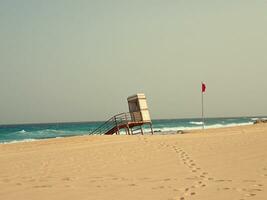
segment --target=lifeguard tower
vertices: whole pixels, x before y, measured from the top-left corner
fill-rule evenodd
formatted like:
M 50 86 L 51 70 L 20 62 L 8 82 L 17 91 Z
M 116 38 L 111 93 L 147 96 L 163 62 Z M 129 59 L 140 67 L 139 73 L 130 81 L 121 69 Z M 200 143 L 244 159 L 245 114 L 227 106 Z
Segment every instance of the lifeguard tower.
M 138 94 L 131 96 L 127 98 L 129 110 L 129 112 L 119 114 L 114 116 L 107 121 L 91 133 L 92 134 L 103 134 L 107 135 L 120 134 L 120 129 L 124 129 L 126 133 L 127 134 L 131 135 L 140 133 L 144 135 L 143 125 L 149 125 L 151 130 L 152 135 L 153 131 L 152 124 L 148 108 L 146 99 L 145 94 L 141 93 L 138 93 Z

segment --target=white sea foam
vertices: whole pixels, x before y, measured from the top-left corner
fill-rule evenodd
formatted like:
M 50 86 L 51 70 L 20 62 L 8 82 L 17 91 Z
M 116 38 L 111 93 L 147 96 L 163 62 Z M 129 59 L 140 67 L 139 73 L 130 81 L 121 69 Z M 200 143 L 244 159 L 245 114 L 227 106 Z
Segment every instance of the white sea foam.
M 193 121 L 188 123 L 191 123 L 189 124 L 198 125 L 203 125 L 203 122 L 197 122 Z
M 259 120 L 267 120 L 267 118 L 263 117 L 264 118 L 252 118 L 250 119 L 254 121 Z
M 181 126 L 177 127 L 170 127 L 158 128 L 154 128 L 154 131 L 157 132 L 175 132 L 179 130 L 196 130 L 202 128 L 200 127 L 186 127 Z M 144 131 L 145 132 L 149 132 L 152 130 L 150 129 L 145 128 Z
M 231 127 L 238 126 L 251 125 L 254 123 L 252 122 L 248 122 L 246 123 L 237 123 L 223 124 L 217 124 L 206 126 L 204 127 L 207 128 L 216 128 Z
M 7 142 L 0 142 L 0 144 L 10 144 L 17 143 L 28 142 L 32 142 L 36 141 L 45 140 L 54 139 L 52 138 L 43 138 L 41 139 L 28 139 L 18 140 L 14 140 Z M 63 138 L 65 137 L 54 137 L 57 139 Z
M 60 130 L 50 129 L 43 129 L 45 130 L 41 130 L 34 132 L 40 134 L 55 133 L 66 133 L 67 131 Z
M 81 134 L 85 134 L 88 132 L 84 131 L 80 131 L 76 130 L 78 131 L 66 130 L 61 130 L 49 129 L 45 129 L 43 130 L 42 130 L 31 132 L 33 134 L 46 135 L 53 134 L 64 135 L 68 136 L 70 134 L 76 134 L 74 135 Z
M 185 130 L 183 131 L 190 130 L 194 130 L 201 129 L 201 127 L 189 127 L 179 126 L 177 127 L 169 127 L 159 128 L 155 128 L 156 132 L 160 132 L 158 131 L 165 132 L 171 132 L 175 131 L 175 132 L 179 130 Z M 235 123 L 225 124 L 221 124 L 205 125 L 206 130 L 207 129 L 215 128 L 232 127 L 237 126 L 252 125 L 253 123 L 254 122 L 249 122 L 247 123 Z M 145 132 L 149 132 L 151 130 L 149 129 L 145 129 Z
M 11 144 L 15 143 L 28 142 L 39 141 L 36 139 L 26 139 L 22 140 L 15 140 L 8 142 L 0 142 L 0 144 Z
M 255 121 L 261 119 L 259 118 L 251 118 L 251 120 Z
M 17 132 L 19 133 L 26 133 L 28 131 L 22 130 L 20 131 Z

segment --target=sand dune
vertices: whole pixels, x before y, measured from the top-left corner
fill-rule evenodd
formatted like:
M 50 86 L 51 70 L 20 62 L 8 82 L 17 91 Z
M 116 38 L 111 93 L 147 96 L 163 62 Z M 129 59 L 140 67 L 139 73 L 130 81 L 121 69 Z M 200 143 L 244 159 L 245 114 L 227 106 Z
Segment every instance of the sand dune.
M 267 199 L 267 125 L 257 125 L 218 129 L 212 129 L 204 131 L 195 131 L 182 135 L 110 136 L 88 136 L 46 140 L 33 142 L 12 144 L 0 144 L 0 199 L 91 199 L 96 200 L 115 199 L 122 199 L 185 200 L 190 199 L 205 200 L 209 199 L 224 200 Z

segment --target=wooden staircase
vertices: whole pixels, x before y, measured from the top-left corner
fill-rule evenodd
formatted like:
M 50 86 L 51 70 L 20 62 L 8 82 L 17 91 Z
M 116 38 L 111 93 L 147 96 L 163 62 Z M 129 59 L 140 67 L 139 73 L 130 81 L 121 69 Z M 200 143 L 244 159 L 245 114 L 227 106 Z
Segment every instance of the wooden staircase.
M 135 120 L 136 113 L 137 115 L 138 113 L 137 112 L 133 113 L 128 113 L 130 112 L 126 113 L 121 113 L 112 117 L 104 123 L 99 126 L 98 128 L 91 132 L 91 134 L 102 134 L 107 135 L 120 134 L 120 130 L 123 129 L 125 130 L 126 134 L 131 135 L 136 134 L 140 134 L 138 133 L 144 134 L 143 130 L 142 125 L 147 124 L 149 124 L 151 129 L 151 133 L 153 134 L 152 122 L 139 121 Z

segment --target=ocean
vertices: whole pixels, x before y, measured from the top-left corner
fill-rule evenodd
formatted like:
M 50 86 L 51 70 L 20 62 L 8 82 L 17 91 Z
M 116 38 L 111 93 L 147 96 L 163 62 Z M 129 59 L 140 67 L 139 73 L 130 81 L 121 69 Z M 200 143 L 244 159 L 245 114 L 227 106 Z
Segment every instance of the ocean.
M 11 125 L 0 125 L 0 143 L 13 143 L 25 141 L 32 141 L 51 138 L 56 138 L 73 136 L 84 135 L 88 135 L 99 126 L 104 122 L 99 121 L 97 122 L 86 122 L 64 123 L 31 124 Z M 161 134 L 161 132 L 169 131 L 188 130 L 201 129 L 202 125 L 201 119 L 191 118 L 193 119 L 170 119 L 154 120 L 152 121 L 155 134 Z M 237 118 L 211 118 L 205 119 L 205 128 L 215 128 L 236 126 L 253 124 L 254 121 L 258 119 L 266 119 L 266 117 L 262 117 L 258 118 L 254 117 L 241 117 Z M 144 127 L 144 131 L 150 131 L 149 127 Z

